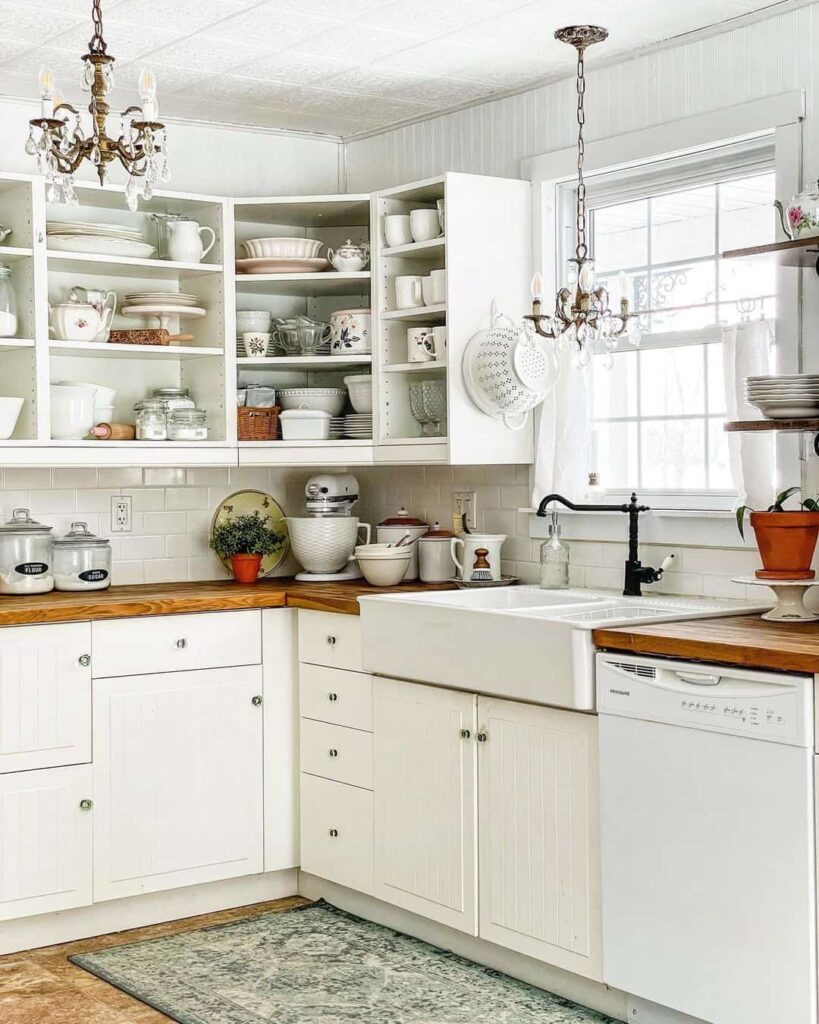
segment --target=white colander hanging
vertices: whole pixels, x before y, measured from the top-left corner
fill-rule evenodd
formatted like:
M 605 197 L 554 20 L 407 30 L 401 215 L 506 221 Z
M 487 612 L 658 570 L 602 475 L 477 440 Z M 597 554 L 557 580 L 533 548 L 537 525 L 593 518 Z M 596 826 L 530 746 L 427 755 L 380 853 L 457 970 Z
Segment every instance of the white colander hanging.
M 476 333 L 468 342 L 464 352 L 463 370 L 466 387 L 470 397 L 477 407 L 490 416 L 502 420 L 509 429 L 520 429 L 526 424 L 528 412 L 540 404 L 554 385 L 557 373 L 557 365 L 552 353 L 546 351 L 537 337 L 527 332 L 505 315 L 497 314 L 493 302 L 490 327 Z

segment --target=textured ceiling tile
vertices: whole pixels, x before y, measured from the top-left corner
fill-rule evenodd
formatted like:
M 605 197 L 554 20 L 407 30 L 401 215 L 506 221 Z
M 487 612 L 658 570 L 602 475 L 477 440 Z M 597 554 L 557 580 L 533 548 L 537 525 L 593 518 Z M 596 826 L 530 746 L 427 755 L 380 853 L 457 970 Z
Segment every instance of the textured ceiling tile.
M 279 52 L 301 41 L 323 33 L 340 23 L 327 17 L 314 17 L 306 15 L 298 15 L 292 12 L 276 12 L 268 3 L 229 18 L 219 25 L 219 35 L 223 38 L 239 43 L 250 42 L 254 45 L 271 52 Z
M 472 52 L 466 48 L 461 47 L 452 39 L 439 39 L 421 43 L 393 55 L 380 62 L 392 70 L 434 77 L 445 76 L 452 73 L 452 68 L 472 58 Z
M 291 82 L 303 84 L 320 80 L 332 81 L 335 76 L 349 71 L 359 66 L 343 58 L 318 57 L 289 48 L 281 53 L 268 55 L 245 64 L 241 70 L 244 75 L 276 82 Z
M 301 44 L 298 49 L 321 56 L 340 57 L 367 63 L 378 60 L 417 44 L 420 36 L 370 27 L 362 23 L 344 26 L 315 37 Z
M 199 71 L 178 67 L 167 61 L 151 61 L 147 59 L 117 66 L 117 81 L 119 85 L 126 85 L 130 82 L 135 89 L 142 69 L 146 65 L 152 68 L 156 76 L 160 110 L 164 108 L 163 100 L 166 96 L 179 92 L 188 93 L 195 100 L 199 83 L 213 75 L 209 70 Z
M 320 80 L 322 85 L 345 92 L 410 102 L 423 101 L 425 105 L 462 103 L 486 94 L 486 85 L 442 77 L 427 77 L 392 71 L 387 63 L 370 65 Z
M 176 42 L 156 52 L 152 57 L 152 64 L 159 69 L 167 62 L 182 68 L 189 67 L 196 71 L 205 70 L 215 74 L 229 71 L 263 55 L 261 47 L 227 40 L 219 37 L 200 34 L 185 40 Z
M 487 6 L 480 0 L 413 0 L 394 0 L 386 6 L 380 8 L 367 19 L 368 24 L 377 27 L 426 35 L 440 35 L 457 32 L 467 27 L 478 25 L 497 14 L 492 8 Z
M 342 20 L 351 21 L 362 17 L 388 4 L 392 0 L 267 0 L 267 5 L 274 9 L 293 12 L 306 15 L 325 16 L 337 19 L 339 10 L 343 12 Z
M 166 26 L 152 24 L 141 26 L 135 31 L 134 26 L 121 23 L 115 25 L 112 20 L 105 23 L 105 38 L 108 45 L 108 53 L 118 61 L 124 62 L 135 59 L 166 44 L 183 33 L 183 29 L 170 29 Z M 56 35 L 48 40 L 48 45 L 74 57 L 80 76 L 83 65 L 80 58 L 87 52 L 91 34 L 90 26 L 85 23 L 67 32 Z
M 223 0 L 128 0 L 105 17 L 105 33 L 107 38 L 110 28 L 123 23 L 129 24 L 132 30 L 140 31 L 143 26 L 151 25 L 167 29 L 185 28 L 188 35 L 243 12 L 249 6 L 241 0 L 230 2 Z
M 33 6 L 26 0 L 22 2 L 3 0 L 0 4 L 0 38 L 40 41 L 71 28 L 82 20 L 80 15 L 60 9 L 52 10 Z

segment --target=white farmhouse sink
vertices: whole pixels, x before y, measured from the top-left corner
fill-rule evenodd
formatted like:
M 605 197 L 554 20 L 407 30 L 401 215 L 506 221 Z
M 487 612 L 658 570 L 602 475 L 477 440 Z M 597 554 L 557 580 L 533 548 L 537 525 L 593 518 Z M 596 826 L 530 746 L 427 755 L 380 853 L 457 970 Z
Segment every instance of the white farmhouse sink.
M 372 673 L 537 703 L 584 710 L 594 709 L 594 649 L 590 632 L 597 627 L 677 621 L 763 611 L 771 604 L 754 605 L 744 602 L 658 596 L 627 598 L 613 592 L 586 590 L 544 591 L 534 586 L 430 593 L 418 592 L 360 598 L 363 664 Z

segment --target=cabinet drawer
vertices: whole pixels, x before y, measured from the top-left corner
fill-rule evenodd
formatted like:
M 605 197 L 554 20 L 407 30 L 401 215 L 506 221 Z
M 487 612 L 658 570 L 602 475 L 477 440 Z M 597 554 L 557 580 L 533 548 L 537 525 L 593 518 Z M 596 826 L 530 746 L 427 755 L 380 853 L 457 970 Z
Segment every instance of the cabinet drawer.
M 259 664 L 261 660 L 261 612 L 256 610 L 232 612 L 212 612 L 99 621 L 92 623 L 93 677 L 109 677 Z
M 371 892 L 373 879 L 373 796 L 369 791 L 303 774 L 301 782 L 301 870 L 365 893 Z
M 304 662 L 362 672 L 360 621 L 359 616 L 343 614 L 312 611 L 299 611 L 299 661 Z
M 339 726 L 303 719 L 301 723 L 301 771 L 367 789 L 372 789 L 373 782 L 372 759 L 372 734 Z
M 301 664 L 300 669 L 300 711 L 301 717 L 372 732 L 372 704 L 373 678 L 367 674 L 306 664 Z
M 85 763 L 91 761 L 91 636 L 90 623 L 77 623 L 0 628 L 0 774 Z

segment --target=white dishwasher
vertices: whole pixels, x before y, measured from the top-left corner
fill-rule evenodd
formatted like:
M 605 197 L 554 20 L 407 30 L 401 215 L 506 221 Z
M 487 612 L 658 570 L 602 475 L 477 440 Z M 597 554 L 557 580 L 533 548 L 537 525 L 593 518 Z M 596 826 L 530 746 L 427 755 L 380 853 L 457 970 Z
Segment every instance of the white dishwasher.
M 600 758 L 604 981 L 622 990 L 713 1024 L 817 1024 L 817 991 L 813 750 L 813 678 L 600 652 L 597 657 Z

